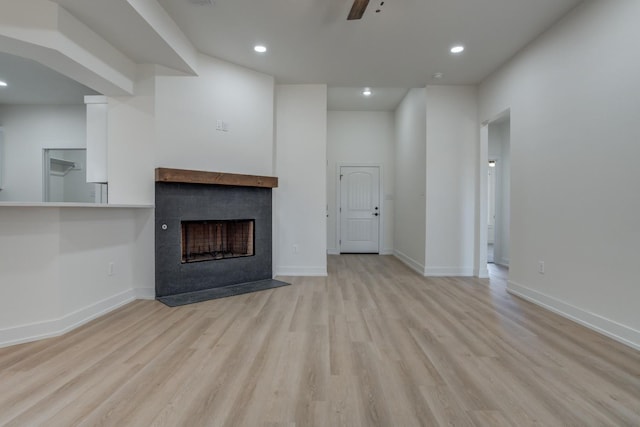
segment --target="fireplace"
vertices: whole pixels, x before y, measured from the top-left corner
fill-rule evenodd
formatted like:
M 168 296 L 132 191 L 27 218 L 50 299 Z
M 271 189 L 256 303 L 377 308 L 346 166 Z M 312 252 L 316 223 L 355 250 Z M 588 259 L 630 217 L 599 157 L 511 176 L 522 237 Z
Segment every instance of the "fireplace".
M 156 298 L 168 305 L 177 305 L 286 285 L 272 278 L 272 188 L 277 187 L 277 178 L 158 168 L 156 172 Z
M 243 220 L 218 220 L 196 221 L 181 221 L 182 237 L 181 241 L 182 253 L 181 263 L 199 262 L 250 256 L 254 256 L 254 226 L 255 222 L 252 218 Z

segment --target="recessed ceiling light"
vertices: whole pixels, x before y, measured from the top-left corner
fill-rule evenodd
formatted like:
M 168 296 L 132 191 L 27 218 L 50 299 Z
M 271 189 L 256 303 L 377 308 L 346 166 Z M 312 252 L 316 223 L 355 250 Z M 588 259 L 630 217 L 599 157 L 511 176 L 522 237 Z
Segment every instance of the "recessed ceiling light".
M 438 79 L 438 80 L 443 78 L 443 73 L 439 72 L 435 73 L 432 76 L 433 79 Z
M 262 45 L 255 45 L 254 47 L 254 51 L 260 53 L 265 53 L 267 50 L 266 46 Z
M 371 89 L 367 87 L 368 88 L 364 88 L 362 92 L 362 95 L 367 96 L 371 96 L 372 94 L 372 93 Z
M 0 81 L 0 87 L 6 87 L 7 85 L 7 83 L 3 81 Z
M 454 54 L 463 52 L 465 48 L 461 45 L 455 45 L 457 46 L 453 46 L 450 50 L 451 53 L 455 53 Z

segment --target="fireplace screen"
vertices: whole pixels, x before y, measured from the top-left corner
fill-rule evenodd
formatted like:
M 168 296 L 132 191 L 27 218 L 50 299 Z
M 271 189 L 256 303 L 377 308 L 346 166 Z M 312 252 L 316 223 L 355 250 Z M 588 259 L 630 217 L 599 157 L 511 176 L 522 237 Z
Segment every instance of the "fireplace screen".
M 254 220 L 209 220 L 205 221 L 182 221 L 182 263 L 186 263 L 252 256 L 254 255 Z

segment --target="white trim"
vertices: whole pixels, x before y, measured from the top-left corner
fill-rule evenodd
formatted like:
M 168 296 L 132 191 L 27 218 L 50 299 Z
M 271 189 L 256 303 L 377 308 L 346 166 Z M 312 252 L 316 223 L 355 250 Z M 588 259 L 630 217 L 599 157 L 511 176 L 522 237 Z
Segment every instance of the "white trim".
M 70 313 L 60 318 L 23 325 L 13 327 L 0 330 L 0 347 L 14 345 L 62 335 L 82 325 L 122 306 L 135 300 L 134 290 L 130 289 Z
M 476 237 L 474 255 L 474 265 L 473 272 L 477 277 L 482 278 L 488 277 L 487 265 L 487 255 L 488 235 L 487 226 L 488 222 L 487 218 L 488 212 L 488 162 L 489 158 L 488 151 L 489 140 L 488 129 L 489 124 L 497 121 L 511 115 L 511 107 L 508 107 L 499 113 L 482 122 L 479 130 L 480 134 L 476 170 L 477 174 L 476 178 L 477 182 L 476 191 L 476 230 L 475 235 Z
M 474 272 L 473 267 L 425 267 L 424 271 L 423 273 L 425 277 L 446 277 L 450 276 L 465 277 L 472 277 Z
M 385 248 L 381 250 L 379 254 L 382 255 L 393 255 L 394 253 L 394 249 L 392 248 Z
M 481 269 L 478 272 L 478 269 L 474 269 L 474 276 L 478 277 L 479 278 L 488 278 L 490 277 L 489 272 L 487 267 L 485 265 L 485 267 Z
M 508 292 L 575 322 L 635 349 L 640 351 L 640 331 L 634 329 L 598 315 L 584 310 L 519 284 L 509 280 L 507 287 Z
M 341 254 L 340 240 L 341 242 L 341 214 L 340 210 L 341 198 L 341 181 L 340 176 L 342 167 L 377 167 L 379 172 L 378 177 L 379 181 L 378 185 L 379 189 L 379 211 L 380 213 L 378 225 L 378 253 L 381 255 L 384 247 L 384 208 L 384 192 L 383 165 L 380 163 L 364 163 L 342 162 L 336 162 L 336 169 L 337 173 L 336 178 L 336 209 L 335 216 L 337 220 L 336 227 L 336 235 L 337 253 Z
M 330 255 L 339 255 L 340 253 L 340 251 L 338 249 L 334 248 L 329 248 L 331 249 L 327 249 L 327 254 Z
M 494 261 L 495 264 L 505 267 L 509 268 L 509 259 L 502 258 L 498 261 Z
M 84 96 L 84 103 L 87 104 L 107 104 L 108 100 L 106 96 L 100 95 L 86 95 L 88 96 Z
M 328 276 L 326 266 L 322 267 L 311 267 L 289 266 L 280 266 L 275 268 L 275 276 Z
M 423 276 L 425 267 L 417 261 L 408 256 L 400 251 L 393 249 L 393 255 L 410 268 L 418 273 Z
M 480 131 L 479 145 L 476 169 L 476 209 L 475 213 L 476 219 L 475 242 L 476 246 L 474 249 L 474 271 L 478 273 L 478 277 L 486 269 L 487 259 L 488 237 L 487 221 L 488 209 L 488 122 L 483 122 Z
M 155 300 L 156 296 L 155 292 L 155 288 L 134 288 L 133 291 L 134 291 L 135 299 L 140 300 Z

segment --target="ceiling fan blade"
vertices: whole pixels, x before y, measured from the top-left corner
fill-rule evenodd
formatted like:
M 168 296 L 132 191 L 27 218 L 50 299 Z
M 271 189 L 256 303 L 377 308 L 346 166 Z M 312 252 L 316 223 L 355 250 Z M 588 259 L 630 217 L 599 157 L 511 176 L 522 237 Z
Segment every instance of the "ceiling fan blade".
M 369 0 L 354 0 L 352 7 L 346 20 L 356 20 L 361 19 L 367 7 Z

